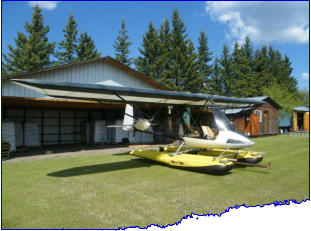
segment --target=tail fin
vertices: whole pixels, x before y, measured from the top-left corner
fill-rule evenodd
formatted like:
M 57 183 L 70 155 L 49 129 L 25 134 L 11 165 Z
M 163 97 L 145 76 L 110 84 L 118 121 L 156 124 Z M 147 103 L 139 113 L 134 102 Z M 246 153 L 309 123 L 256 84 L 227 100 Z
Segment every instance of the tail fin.
M 133 107 L 132 105 L 126 104 L 126 106 L 124 116 L 122 129 L 125 131 L 134 131 L 134 122 L 135 124 L 134 117 L 134 112 Z

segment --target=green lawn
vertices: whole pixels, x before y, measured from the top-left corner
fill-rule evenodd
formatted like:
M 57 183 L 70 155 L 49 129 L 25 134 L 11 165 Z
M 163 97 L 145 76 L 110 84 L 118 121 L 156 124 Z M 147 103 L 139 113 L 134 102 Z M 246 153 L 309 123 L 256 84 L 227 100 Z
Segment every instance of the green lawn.
M 229 175 L 216 176 L 170 168 L 126 154 L 104 155 L 94 155 L 74 157 L 55 158 L 24 162 L 2 163 L 2 218 L 3 228 L 17 229 L 22 228 L 26 229 L 93 228 L 99 229 L 124 227 L 137 225 L 143 227 L 152 224 L 165 225 L 175 223 L 183 217 L 192 213 L 198 214 L 219 213 L 236 204 L 257 205 L 292 199 L 299 201 L 309 198 L 309 151 L 308 138 L 280 136 L 255 139 L 256 143 L 255 150 L 268 152 L 262 163 L 272 162 L 272 169 L 266 169 L 247 167 L 234 168 Z

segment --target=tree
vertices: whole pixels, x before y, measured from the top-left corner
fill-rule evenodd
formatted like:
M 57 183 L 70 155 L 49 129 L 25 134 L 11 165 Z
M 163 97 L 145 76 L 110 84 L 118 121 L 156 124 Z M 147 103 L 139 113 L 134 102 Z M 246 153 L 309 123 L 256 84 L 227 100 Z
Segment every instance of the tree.
M 299 90 L 298 95 L 299 93 L 299 98 L 300 98 L 302 103 L 301 105 L 309 107 L 309 98 L 310 94 L 309 93 L 309 89 L 307 88 L 303 88 L 305 89 Z
M 202 85 L 202 76 L 199 76 L 197 72 L 197 63 L 196 54 L 193 48 L 193 44 L 190 39 L 187 38 L 186 29 L 184 23 L 180 17 L 177 9 L 175 9 L 172 15 L 171 45 L 170 60 L 171 60 L 170 71 L 170 75 L 172 78 L 172 82 L 174 82 L 174 89 L 177 90 L 198 91 Z M 194 66 L 196 70 L 194 72 Z
M 255 54 L 254 63 L 254 70 L 256 77 L 255 77 L 258 84 L 257 87 L 258 85 L 257 92 L 258 90 L 258 95 L 262 95 L 262 88 L 266 86 L 271 82 L 272 78 L 272 76 L 269 67 L 269 59 L 267 53 L 267 47 L 264 45 L 260 50 L 256 50 Z
M 166 18 L 163 24 L 161 24 L 159 32 L 159 43 L 160 49 L 159 47 L 160 52 L 158 60 L 159 75 L 159 79 L 158 81 L 165 86 L 169 88 L 174 88 L 174 82 L 172 76 L 170 75 L 171 59 L 172 43 L 171 39 L 170 24 L 168 19 Z
M 229 49 L 226 44 L 223 47 L 221 56 L 218 62 L 221 70 L 221 81 L 223 84 L 223 94 L 227 96 L 232 96 L 232 72 L 233 74 L 232 65 L 232 58 L 230 54 Z
M 26 37 L 23 33 L 19 32 L 17 34 L 17 38 L 14 39 L 16 46 L 15 48 L 10 45 L 8 46 L 9 50 L 9 54 L 3 54 L 3 58 L 4 62 L 2 62 L 2 74 L 3 76 L 10 75 L 18 73 L 25 71 L 24 68 L 23 57 L 23 49 L 27 41 Z
M 132 63 L 132 59 L 128 57 L 130 52 L 129 47 L 129 46 L 133 43 L 128 41 L 129 37 L 127 34 L 127 30 L 125 28 L 125 21 L 126 20 L 122 19 L 121 28 L 121 30 L 119 30 L 119 36 L 118 34 L 117 39 L 115 42 L 113 46 L 115 49 L 115 54 L 116 60 L 128 66 L 130 66 Z
M 212 66 L 212 69 L 211 78 L 209 82 L 209 86 L 206 92 L 207 93 L 218 95 L 222 95 L 224 90 L 224 85 L 222 77 L 221 67 L 219 65 L 219 60 L 216 58 Z
M 302 102 L 300 98 L 299 99 L 298 91 L 291 93 L 286 85 L 277 83 L 275 80 L 274 82 L 270 84 L 270 85 L 263 88 L 263 94 L 270 97 L 271 98 L 282 107 L 282 111 L 284 111 L 288 113 L 292 113 L 294 107 L 298 105 L 302 105 Z
M 212 66 L 208 64 L 212 59 L 211 54 L 212 56 L 212 52 L 209 51 L 208 43 L 208 39 L 203 30 L 200 32 L 200 36 L 198 40 L 199 44 L 198 51 L 198 56 L 197 60 L 198 64 L 198 74 L 202 80 L 202 84 L 200 88 L 200 92 L 204 93 L 208 92 L 209 87 L 210 83 L 210 78 L 212 71 Z
M 258 96 L 257 93 L 258 93 L 256 89 L 257 82 L 254 77 L 256 77 L 255 76 L 252 71 L 252 67 L 250 63 L 250 58 L 248 53 L 247 55 L 247 51 L 244 47 L 240 47 L 238 43 L 236 41 L 234 48 L 233 54 L 232 55 L 233 67 L 232 80 L 230 84 L 231 86 L 231 95 L 234 96 L 239 97 L 243 97 Z
M 183 82 L 182 85 L 182 89 L 187 91 L 194 92 L 200 92 L 203 86 L 204 80 L 204 76 L 199 74 L 197 71 L 198 69 L 197 55 L 195 52 L 194 46 L 192 42 L 190 41 L 189 40 L 189 44 L 186 49 L 186 54 L 184 66 L 184 75 L 182 78 Z
M 14 73 L 25 72 L 35 70 L 46 67 L 51 65 L 50 57 L 54 51 L 55 43 L 48 43 L 47 33 L 49 32 L 49 26 L 43 26 L 43 18 L 41 10 L 37 5 L 33 9 L 32 19 L 31 23 L 26 22 L 24 26 L 27 36 L 19 31 L 17 37 L 15 40 L 16 47 L 9 46 L 9 53 L 3 56 L 5 61 L 4 66 L 5 73 L 13 74 Z
M 83 33 L 81 33 L 79 38 L 78 40 L 78 44 L 76 48 L 77 57 L 76 58 L 74 61 L 81 61 L 99 57 L 100 55 L 95 46 L 94 42 L 89 35 L 85 32 Z
M 184 22 L 180 19 L 179 14 L 177 9 L 175 9 L 172 16 L 172 30 L 171 34 L 172 38 L 172 43 L 171 58 L 172 64 L 170 68 L 170 73 L 173 79 L 174 85 L 174 89 L 177 90 L 182 90 L 183 86 L 184 73 L 185 61 L 187 45 L 187 39 L 186 29 L 184 25 Z
M 142 54 L 135 61 L 136 69 L 144 74 L 149 77 L 157 80 L 160 74 L 160 70 L 158 68 L 158 64 L 159 66 L 158 60 L 160 56 L 160 48 L 159 37 L 157 32 L 152 23 L 152 21 L 150 21 L 148 31 L 144 34 L 143 39 L 142 48 L 139 48 L 139 52 Z
M 245 58 L 247 59 L 253 73 L 254 69 L 254 51 L 253 46 L 249 37 L 247 37 L 249 36 L 245 37 L 244 43 L 241 48 L 243 51 Z
M 50 56 L 54 53 L 55 43 L 48 43 L 47 33 L 49 32 L 49 26 L 43 26 L 43 17 L 41 13 L 41 9 L 37 6 L 34 7 L 34 12 L 32 16 L 32 23 L 30 24 L 26 22 L 25 25 L 25 29 L 28 34 L 28 39 L 23 49 L 23 58 L 25 65 L 25 70 L 28 71 L 34 70 L 46 67 L 51 64 L 50 60 Z
M 268 83 L 276 82 L 277 84 L 289 86 L 286 89 L 292 93 L 293 93 L 297 91 L 297 83 L 296 79 L 292 76 L 291 77 L 292 72 L 291 63 L 288 56 L 282 57 L 281 53 L 277 50 L 275 51 L 270 45 L 268 54 L 269 60 L 269 70 L 271 74 L 272 79 Z
M 58 60 L 59 65 L 60 64 L 64 64 L 71 63 L 75 60 L 76 56 L 77 38 L 78 29 L 77 31 L 77 24 L 72 14 L 70 14 L 67 25 L 66 25 L 65 29 L 63 29 L 65 40 L 58 42 L 59 50 L 55 55 Z
M 293 93 L 297 91 L 297 81 L 292 75 L 292 69 L 290 60 L 288 56 L 286 54 L 283 60 L 282 59 L 281 70 L 281 75 L 279 79 L 279 83 L 283 84 L 282 83 L 287 85 L 288 89 L 291 93 Z

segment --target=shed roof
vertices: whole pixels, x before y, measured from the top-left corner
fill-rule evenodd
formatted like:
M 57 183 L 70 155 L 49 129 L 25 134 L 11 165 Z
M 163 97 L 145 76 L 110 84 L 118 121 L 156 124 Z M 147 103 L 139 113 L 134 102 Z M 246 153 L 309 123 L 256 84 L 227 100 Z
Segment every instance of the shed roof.
M 248 111 L 254 109 L 254 107 L 252 106 L 244 108 L 229 108 L 224 110 L 224 113 L 227 114 L 234 114 L 239 113 L 243 111 Z
M 160 84 L 154 80 L 148 77 L 142 73 L 135 70 L 119 62 L 113 58 L 109 56 L 104 56 L 106 57 L 101 57 L 90 59 L 83 61 L 67 64 L 56 66 L 44 68 L 28 72 L 21 73 L 13 75 L 2 77 L 3 80 L 16 79 L 20 79 L 31 78 L 33 74 L 42 73 L 70 67 L 83 64 L 98 62 L 103 62 L 108 63 L 126 72 L 132 76 L 146 82 L 155 87 L 162 90 L 171 90 L 166 87 Z
M 281 109 L 282 107 L 271 98 L 268 96 L 261 96 L 257 97 L 250 97 L 247 99 L 253 99 L 267 102 L 268 103 L 275 107 L 277 109 Z
M 294 111 L 298 111 L 309 112 L 309 108 L 308 107 L 300 106 L 299 107 L 295 107 L 294 110 Z

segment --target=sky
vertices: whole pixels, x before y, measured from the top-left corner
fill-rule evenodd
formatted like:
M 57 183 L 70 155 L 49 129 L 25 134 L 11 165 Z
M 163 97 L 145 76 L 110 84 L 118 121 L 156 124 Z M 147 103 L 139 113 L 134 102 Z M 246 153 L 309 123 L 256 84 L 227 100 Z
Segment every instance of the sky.
M 208 37 L 208 43 L 214 57 L 219 57 L 224 43 L 232 48 L 235 41 L 242 42 L 245 36 L 249 36 L 255 48 L 260 48 L 263 44 L 270 45 L 279 50 L 283 55 L 288 55 L 292 63 L 293 76 L 298 80 L 298 89 L 309 88 L 309 2 L 305 1 L 282 2 L 278 1 L 273 2 L 257 1 L 165 1 L 65 1 L 2 1 L 1 29 L 2 35 L 2 52 L 7 53 L 9 45 L 13 45 L 18 31 L 24 32 L 24 24 L 31 21 L 32 7 L 37 4 L 43 9 L 44 24 L 51 26 L 48 35 L 49 41 L 61 41 L 64 37 L 62 30 L 67 23 L 69 15 L 73 14 L 78 26 L 79 31 L 90 34 L 102 56 L 108 55 L 114 58 L 114 50 L 113 45 L 121 25 L 121 19 L 125 19 L 129 40 L 133 43 L 130 47 L 132 57 L 140 56 L 139 47 L 141 47 L 143 34 L 147 31 L 149 22 L 152 21 L 155 27 L 159 28 L 167 17 L 170 21 L 173 10 L 177 8 L 187 28 L 188 37 L 198 46 L 199 31 L 204 30 Z

